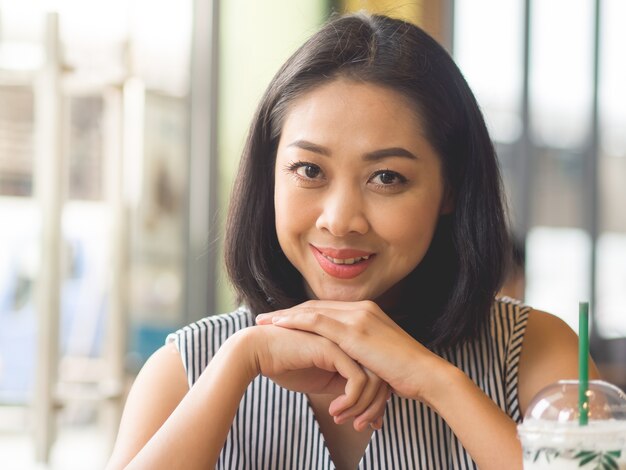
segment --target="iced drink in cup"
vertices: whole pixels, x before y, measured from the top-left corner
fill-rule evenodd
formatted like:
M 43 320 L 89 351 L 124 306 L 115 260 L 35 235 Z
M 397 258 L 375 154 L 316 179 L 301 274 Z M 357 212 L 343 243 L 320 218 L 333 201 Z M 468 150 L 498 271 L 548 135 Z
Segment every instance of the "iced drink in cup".
M 529 406 L 522 424 L 518 426 L 518 432 L 523 448 L 523 470 L 626 470 L 626 395 L 618 388 L 606 382 L 600 381 L 589 381 L 587 395 L 587 405 L 588 425 L 579 425 L 579 408 L 578 381 L 560 381 L 547 387 L 538 393 Z

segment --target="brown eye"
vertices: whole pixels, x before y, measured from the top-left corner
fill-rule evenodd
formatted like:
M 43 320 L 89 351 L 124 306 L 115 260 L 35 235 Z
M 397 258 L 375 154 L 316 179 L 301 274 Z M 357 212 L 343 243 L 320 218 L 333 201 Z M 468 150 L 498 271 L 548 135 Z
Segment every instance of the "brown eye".
M 382 184 L 392 184 L 395 182 L 396 176 L 393 174 L 389 172 L 385 172 L 380 174 L 379 175 L 379 179 Z
M 320 168 L 316 165 L 309 164 L 305 164 L 300 166 L 296 169 L 296 173 L 300 176 L 310 179 L 314 179 L 319 176 L 321 172 Z
M 376 173 L 372 176 L 371 181 L 376 184 L 386 186 L 405 183 L 408 180 L 398 173 L 394 171 L 387 170 L 383 170 Z

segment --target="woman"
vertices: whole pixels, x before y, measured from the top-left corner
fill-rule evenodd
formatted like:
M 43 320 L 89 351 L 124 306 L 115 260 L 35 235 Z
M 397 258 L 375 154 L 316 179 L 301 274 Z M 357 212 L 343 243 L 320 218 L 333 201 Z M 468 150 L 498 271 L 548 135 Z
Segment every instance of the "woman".
M 110 468 L 395 468 L 522 468 L 522 454 L 515 427 L 533 395 L 547 384 L 576 375 L 577 339 L 560 319 L 509 301 L 495 300 L 507 258 L 508 243 L 496 157 L 475 99 L 451 58 L 433 39 L 413 25 L 381 16 L 359 14 L 331 20 L 285 63 L 264 94 L 252 124 L 233 194 L 226 236 L 227 269 L 243 306 L 234 313 L 206 318 L 179 331 L 145 365 L 129 394 Z

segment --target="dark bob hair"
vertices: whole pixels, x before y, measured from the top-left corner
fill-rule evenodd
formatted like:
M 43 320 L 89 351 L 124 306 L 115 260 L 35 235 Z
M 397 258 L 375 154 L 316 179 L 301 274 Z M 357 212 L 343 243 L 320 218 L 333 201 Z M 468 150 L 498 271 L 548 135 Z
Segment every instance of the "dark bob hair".
M 340 77 L 387 87 L 404 95 L 415 107 L 421 119 L 425 136 L 441 158 L 446 189 L 454 199 L 454 212 L 440 218 L 433 240 L 423 260 L 403 283 L 402 298 L 397 309 L 389 313 L 405 330 L 430 347 L 449 347 L 476 337 L 488 323 L 491 305 L 500 285 L 508 254 L 508 239 L 497 158 L 476 100 L 459 70 L 447 52 L 424 31 L 412 24 L 383 16 L 360 13 L 331 19 L 288 59 L 272 80 L 261 100 L 250 128 L 233 191 L 226 231 L 225 254 L 228 273 L 239 297 L 255 314 L 289 307 L 306 300 L 302 276 L 290 263 L 280 248 L 275 230 L 274 193 L 274 169 L 277 148 L 285 115 L 294 99 L 322 84 Z

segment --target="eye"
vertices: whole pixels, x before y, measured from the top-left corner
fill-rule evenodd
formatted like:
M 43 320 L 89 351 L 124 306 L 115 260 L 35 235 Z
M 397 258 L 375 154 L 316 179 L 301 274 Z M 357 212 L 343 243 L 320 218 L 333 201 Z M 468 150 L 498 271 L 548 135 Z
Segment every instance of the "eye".
M 323 184 L 325 180 L 325 176 L 321 168 L 316 164 L 304 161 L 293 161 L 284 167 L 285 173 L 293 177 L 297 185 L 303 187 L 318 187 Z
M 321 169 L 316 165 L 308 163 L 300 163 L 294 170 L 297 175 L 303 178 L 314 179 L 318 177 L 321 173 Z
M 370 179 L 370 182 L 380 186 L 395 186 L 405 184 L 408 180 L 403 176 L 395 171 L 387 170 L 381 170 L 374 173 Z

